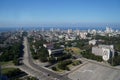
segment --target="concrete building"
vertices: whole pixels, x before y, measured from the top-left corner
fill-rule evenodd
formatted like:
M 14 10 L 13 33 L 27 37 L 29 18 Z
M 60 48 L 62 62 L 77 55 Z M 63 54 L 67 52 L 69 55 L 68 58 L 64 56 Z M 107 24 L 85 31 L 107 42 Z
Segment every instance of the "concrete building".
M 60 54 L 63 53 L 64 49 L 62 48 L 58 49 L 51 50 L 53 49 L 48 49 L 49 56 L 56 54 Z
M 81 35 L 80 34 L 80 30 L 77 30 L 75 31 L 77 36 Z
M 112 57 L 114 57 L 114 46 L 112 45 L 100 45 L 92 47 L 92 53 L 99 56 L 102 56 L 103 60 L 106 61 L 110 59 Z
M 67 31 L 68 34 L 72 33 L 72 29 L 68 29 L 68 33 Z
M 86 39 L 87 37 L 86 38 L 87 34 L 86 32 L 80 32 L 80 38 L 82 39 Z
M 113 29 L 109 27 L 106 27 L 106 28 L 105 32 L 108 33 L 112 33 L 113 31 Z
M 58 35 L 59 39 L 65 38 L 64 37 L 64 35 Z
M 72 41 L 76 39 L 76 38 L 77 37 L 73 36 L 66 35 L 65 38 L 66 41 Z
M 53 49 L 54 47 L 55 46 L 51 43 L 47 44 L 43 44 L 44 47 L 48 49 Z
M 89 45 L 96 45 L 97 44 L 97 40 L 93 39 L 95 40 L 90 40 L 89 43 Z
M 97 31 L 94 29 L 90 32 L 94 35 L 96 35 Z

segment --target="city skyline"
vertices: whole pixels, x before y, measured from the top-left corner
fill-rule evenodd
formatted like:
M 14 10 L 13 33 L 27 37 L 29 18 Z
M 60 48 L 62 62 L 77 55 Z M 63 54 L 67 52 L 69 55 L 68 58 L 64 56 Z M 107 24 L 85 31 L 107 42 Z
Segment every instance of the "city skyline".
M 52 0 L 9 0 L 1 0 L 0 3 L 0 27 L 8 26 L 6 27 L 12 26 L 29 25 L 34 25 L 32 26 L 43 24 L 48 24 L 73 23 L 110 23 L 117 23 L 117 25 L 120 21 L 120 15 L 119 17 L 120 11 L 120 1 L 118 0 L 58 0 L 60 1 Z

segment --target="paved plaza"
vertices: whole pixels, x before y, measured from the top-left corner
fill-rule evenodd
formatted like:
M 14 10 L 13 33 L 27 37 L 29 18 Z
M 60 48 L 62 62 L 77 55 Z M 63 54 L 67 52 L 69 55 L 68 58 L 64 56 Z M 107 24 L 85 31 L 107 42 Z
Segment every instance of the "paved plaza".
M 83 66 L 77 70 L 69 74 L 68 77 L 73 80 L 120 80 L 120 70 L 115 70 L 111 68 L 106 67 L 92 63 L 89 63 Z

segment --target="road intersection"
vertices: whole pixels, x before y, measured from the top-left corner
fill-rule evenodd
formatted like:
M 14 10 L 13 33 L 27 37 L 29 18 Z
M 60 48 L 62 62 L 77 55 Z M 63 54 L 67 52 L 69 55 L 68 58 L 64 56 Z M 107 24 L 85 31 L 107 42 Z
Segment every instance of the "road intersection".
M 28 37 L 24 37 L 23 46 L 24 44 L 24 50 L 23 63 L 25 64 L 19 67 L 24 71 L 25 71 L 30 75 L 34 76 L 40 79 L 41 80 L 71 80 L 65 76 L 61 75 L 60 75 L 49 70 L 34 63 L 33 58 L 32 58 L 30 50 L 29 45 L 27 38 Z

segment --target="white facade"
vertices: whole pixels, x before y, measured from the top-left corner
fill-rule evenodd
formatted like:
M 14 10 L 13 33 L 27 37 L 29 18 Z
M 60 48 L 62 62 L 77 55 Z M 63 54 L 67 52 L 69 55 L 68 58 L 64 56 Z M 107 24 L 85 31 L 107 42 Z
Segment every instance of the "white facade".
M 94 29 L 90 32 L 95 35 L 96 35 L 97 31 Z
M 52 50 L 50 49 L 48 49 L 49 57 L 52 53 Z
M 76 30 L 77 37 L 78 36 L 80 35 L 80 30 Z
M 96 45 L 97 41 L 98 40 L 91 40 L 90 42 L 89 40 L 89 45 Z
M 113 29 L 109 27 L 106 27 L 106 28 L 105 32 L 108 33 L 112 33 L 113 31 Z
M 105 61 L 109 60 L 111 51 L 109 50 L 111 49 L 103 48 L 102 47 L 103 55 L 102 53 L 103 56 L 102 57 L 104 61 Z
M 113 45 L 97 45 L 99 46 L 92 47 L 92 53 L 99 56 L 102 56 L 103 60 L 106 61 L 110 59 L 112 57 L 114 57 L 114 49 Z
M 58 36 L 60 39 L 64 38 L 64 35 L 60 35 Z
M 54 47 L 55 46 L 51 43 L 49 44 L 43 44 L 44 47 L 48 49 L 53 49 Z
M 70 36 L 66 35 L 65 38 L 66 41 L 72 41 L 76 39 L 76 37 L 72 36 Z
M 86 39 L 87 33 L 85 32 L 80 32 L 80 38 L 82 39 Z
M 68 34 L 72 33 L 72 29 L 68 29 Z

